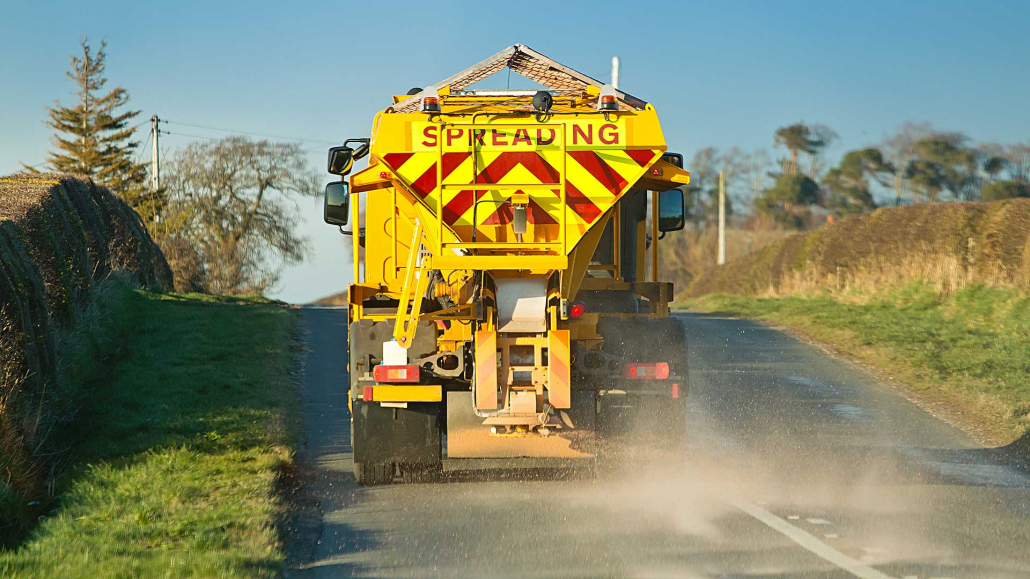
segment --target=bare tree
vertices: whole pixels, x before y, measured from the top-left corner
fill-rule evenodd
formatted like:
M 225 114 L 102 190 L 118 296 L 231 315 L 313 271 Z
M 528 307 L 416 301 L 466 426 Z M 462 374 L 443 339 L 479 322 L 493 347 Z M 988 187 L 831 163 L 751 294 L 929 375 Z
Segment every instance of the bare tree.
M 301 262 L 308 254 L 308 239 L 297 234 L 295 227 L 299 217 L 298 197 L 318 195 L 318 174 L 309 168 L 299 145 L 252 140 L 237 135 L 215 142 L 192 143 L 174 155 L 168 165 L 168 204 L 157 231 L 163 245 L 175 247 L 190 254 L 199 271 L 194 272 L 193 284 L 213 293 L 236 294 L 265 292 L 277 283 L 284 267 Z M 177 285 L 188 284 L 187 280 L 177 280 Z
M 815 124 L 811 126 L 811 132 L 813 139 L 818 145 L 812 148 L 809 153 L 810 158 L 809 177 L 817 182 L 827 165 L 824 155 L 824 151 L 838 141 L 840 137 L 838 133 L 828 126 L 824 124 Z
M 691 183 L 688 189 L 691 196 L 691 213 L 696 223 L 704 222 L 709 211 L 708 202 L 712 190 L 718 186 L 719 159 L 717 150 L 713 147 L 707 147 L 695 152 L 689 167 L 691 175 Z
M 747 171 L 749 190 L 752 202 L 760 196 L 762 191 L 766 188 L 767 174 L 767 170 L 771 163 L 771 159 L 767 150 L 763 149 L 757 149 L 746 156 Z
M 732 213 L 734 204 L 732 200 L 741 198 L 739 190 L 748 186 L 748 167 L 747 156 L 741 148 L 734 146 L 722 155 L 721 160 L 722 171 L 724 172 L 727 201 L 727 212 Z M 713 196 L 713 208 L 716 216 L 718 213 L 718 195 Z
M 880 147 L 886 162 L 895 168 L 893 179 L 893 189 L 895 194 L 896 204 L 900 204 L 902 197 L 907 193 L 909 181 L 907 176 L 909 167 L 917 158 L 916 143 L 921 140 L 935 133 L 931 125 L 925 122 L 916 123 L 906 122 L 899 126 L 895 133 L 884 140 Z
M 1030 140 L 1025 144 L 1017 143 L 1006 147 L 1003 156 L 1007 162 L 1006 167 L 1012 180 L 1023 183 L 1030 183 Z

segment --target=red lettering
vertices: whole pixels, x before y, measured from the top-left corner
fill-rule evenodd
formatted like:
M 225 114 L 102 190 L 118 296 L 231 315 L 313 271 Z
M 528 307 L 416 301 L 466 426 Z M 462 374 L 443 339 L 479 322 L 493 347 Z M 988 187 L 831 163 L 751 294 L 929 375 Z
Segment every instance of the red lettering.
M 451 146 L 455 139 L 460 138 L 463 133 L 463 129 L 459 128 L 448 128 L 446 131 L 446 142 L 447 146 Z
M 484 146 L 485 129 L 476 129 L 469 132 L 469 145 L 472 146 L 475 140 L 479 146 Z
M 492 145 L 497 146 L 505 146 L 509 144 L 506 140 L 500 140 L 499 135 L 506 138 L 506 134 L 502 131 L 499 132 L 497 129 L 492 129 Z
M 526 144 L 532 145 L 532 142 L 527 131 L 529 130 L 522 128 L 517 129 L 512 142 L 512 145 L 518 145 L 522 140 Z
M 572 144 L 574 145 L 578 144 L 579 136 L 584 139 L 585 144 L 593 144 L 593 125 L 587 125 L 587 129 L 586 133 L 580 125 L 573 125 L 572 138 Z
M 550 138 L 545 141 L 543 137 L 543 129 L 537 129 L 537 146 L 549 145 L 553 143 L 556 137 L 556 131 L 553 129 L 547 129 L 550 133 Z
M 598 134 L 598 136 L 601 142 L 606 145 L 619 145 L 619 140 L 618 127 L 613 124 L 605 124 L 600 127 Z M 608 134 L 605 133 L 606 129 L 609 130 Z
M 437 145 L 437 127 L 434 125 L 429 125 L 424 128 L 423 133 L 426 138 L 426 140 L 422 142 L 422 145 L 428 147 L 432 147 Z M 431 141 L 428 139 L 432 139 Z

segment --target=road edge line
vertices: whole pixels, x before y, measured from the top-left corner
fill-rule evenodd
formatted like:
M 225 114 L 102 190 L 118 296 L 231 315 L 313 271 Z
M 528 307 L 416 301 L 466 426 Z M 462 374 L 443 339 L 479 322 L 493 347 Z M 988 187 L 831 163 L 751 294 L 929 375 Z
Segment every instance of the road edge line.
M 848 556 L 821 541 L 813 535 L 788 523 L 784 520 L 765 509 L 759 506 L 742 499 L 729 501 L 737 508 L 788 538 L 803 548 L 843 570 L 862 579 L 896 579 Z

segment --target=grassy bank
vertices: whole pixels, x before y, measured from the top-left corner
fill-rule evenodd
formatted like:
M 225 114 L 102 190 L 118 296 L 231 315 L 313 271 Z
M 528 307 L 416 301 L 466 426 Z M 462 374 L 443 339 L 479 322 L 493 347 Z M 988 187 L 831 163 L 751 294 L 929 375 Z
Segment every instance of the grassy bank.
M 258 301 L 191 296 L 177 297 L 133 291 L 124 309 L 127 334 L 117 361 L 75 422 L 65 430 L 73 465 L 57 481 L 58 495 L 52 511 L 19 546 L 0 554 L 0 577 L 272 577 L 280 575 L 284 559 L 275 527 L 281 508 L 274 493 L 278 472 L 290 457 L 294 391 L 288 373 L 293 315 L 284 308 Z
M 707 270 L 685 289 L 686 298 L 710 294 L 763 295 L 796 295 L 824 290 L 874 292 L 920 280 L 932 283 L 939 292 L 948 293 L 970 283 L 1030 290 L 1030 199 L 1015 199 L 988 203 L 938 203 L 882 208 L 870 213 L 854 214 L 810 232 L 794 234 L 750 255 L 734 259 L 725 265 Z
M 1015 288 L 966 285 L 951 293 L 940 293 L 934 283 L 913 282 L 893 290 L 874 293 L 820 293 L 782 297 L 755 297 L 715 294 L 692 299 L 681 305 L 708 312 L 766 320 L 790 327 L 874 367 L 890 377 L 901 390 L 936 413 L 964 427 L 986 442 L 1004 444 L 1028 433 L 1030 421 L 1030 299 Z
M 55 174 L 27 175 L 0 176 L 0 476 L 0 541 L 5 542 L 24 533 L 40 515 L 36 506 L 51 500 L 55 473 L 62 471 L 65 455 L 62 446 L 50 438 L 77 417 L 82 401 L 89 396 L 93 370 L 110 349 L 105 339 L 112 314 L 106 310 L 119 305 L 118 290 L 111 291 L 113 277 L 138 287 L 161 288 L 171 285 L 171 271 L 138 215 L 118 196 L 82 176 Z

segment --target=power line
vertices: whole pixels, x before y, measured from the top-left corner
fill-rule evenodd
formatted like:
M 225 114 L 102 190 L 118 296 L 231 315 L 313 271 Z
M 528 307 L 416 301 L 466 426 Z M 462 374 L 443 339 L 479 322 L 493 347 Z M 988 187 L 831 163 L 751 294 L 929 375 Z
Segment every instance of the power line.
M 171 132 L 163 130 L 159 132 L 164 135 L 179 136 L 183 137 L 203 139 L 208 140 L 215 141 L 219 141 L 220 139 L 212 137 L 206 136 L 197 135 L 175 132 Z
M 35 170 L 38 170 L 38 168 L 43 166 L 47 164 L 47 160 L 33 165 L 25 165 L 22 163 L 25 167 Z
M 304 142 L 332 145 L 339 143 L 334 142 L 294 137 L 290 137 L 278 135 L 274 135 L 229 129 L 203 125 L 173 121 L 162 120 L 162 122 L 190 127 L 236 134 L 260 137 L 271 138 L 295 141 Z M 199 138 L 211 138 L 209 137 L 198 137 Z
M 142 147 L 138 151 L 136 157 L 136 161 L 137 163 L 141 160 L 143 152 L 146 150 L 152 136 L 152 131 L 147 133 L 147 138 L 145 142 Z

